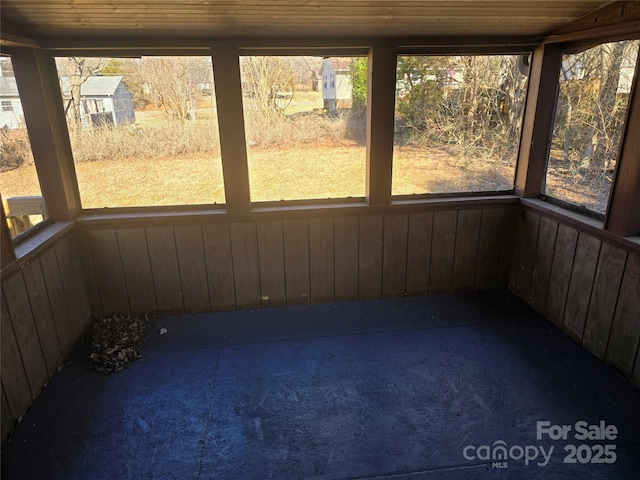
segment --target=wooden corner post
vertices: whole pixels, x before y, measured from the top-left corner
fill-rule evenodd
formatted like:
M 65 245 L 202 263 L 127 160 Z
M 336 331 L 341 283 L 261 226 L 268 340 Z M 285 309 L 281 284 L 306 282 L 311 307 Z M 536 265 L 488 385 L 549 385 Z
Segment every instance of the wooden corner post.
M 628 104 L 626 121 L 617 164 L 615 176 L 612 183 L 607 214 L 605 220 L 605 229 L 622 236 L 629 236 L 640 235 L 640 100 L 640 53 L 636 63 L 633 86 Z
M 54 58 L 46 51 L 29 48 L 10 49 L 16 82 L 21 100 L 35 164 L 48 214 L 52 221 L 70 221 L 80 209 L 80 199 L 66 120 L 56 67 Z
M 514 190 L 516 194 L 525 197 L 536 197 L 542 192 L 542 188 L 553 127 L 562 56 L 562 50 L 556 45 L 541 45 L 534 50 L 530 66 L 529 83 L 522 128 Z

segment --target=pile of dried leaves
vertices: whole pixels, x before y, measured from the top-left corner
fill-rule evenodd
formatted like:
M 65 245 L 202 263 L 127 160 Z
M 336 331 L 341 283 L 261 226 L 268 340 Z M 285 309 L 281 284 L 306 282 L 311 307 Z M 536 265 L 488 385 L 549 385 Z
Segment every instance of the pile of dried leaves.
M 117 372 L 125 368 L 128 363 L 141 357 L 138 349 L 144 338 L 145 329 L 148 321 L 147 317 L 141 318 L 129 315 L 115 316 L 96 320 L 92 327 L 91 336 L 89 340 L 89 353 L 93 368 L 100 372 L 106 373 Z

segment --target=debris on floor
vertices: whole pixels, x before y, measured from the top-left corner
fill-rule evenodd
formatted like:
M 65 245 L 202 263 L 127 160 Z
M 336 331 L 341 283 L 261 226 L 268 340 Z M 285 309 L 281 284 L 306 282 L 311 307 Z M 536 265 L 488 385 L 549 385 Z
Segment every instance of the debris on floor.
M 148 320 L 146 316 L 142 318 L 129 315 L 115 316 L 94 321 L 89 342 L 89 353 L 93 369 L 103 373 L 109 373 L 121 371 L 129 362 L 140 358 L 139 347 L 145 337 L 144 335 Z

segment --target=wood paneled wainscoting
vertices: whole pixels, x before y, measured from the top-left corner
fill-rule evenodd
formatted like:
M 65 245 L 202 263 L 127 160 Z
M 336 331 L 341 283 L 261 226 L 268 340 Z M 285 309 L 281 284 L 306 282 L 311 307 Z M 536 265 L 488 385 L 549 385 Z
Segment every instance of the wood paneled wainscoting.
M 87 325 L 90 317 L 89 305 L 72 224 L 57 224 L 50 240 L 43 240 L 37 236 L 19 248 L 28 250 L 31 243 L 39 246 L 20 257 L 2 271 L 1 349 L 2 359 L 2 440 L 6 438 L 13 426 L 27 411 L 44 386 L 55 373 Z
M 455 200 L 442 207 L 333 208 L 319 211 L 287 210 L 272 212 L 253 212 L 244 216 L 216 215 L 189 220 L 183 216 L 149 220 L 119 218 L 78 221 L 81 251 L 92 313 L 97 314 L 124 313 L 170 314 L 202 312 L 287 305 L 506 288 L 511 267 L 513 237 L 518 208 L 516 199 L 506 198 L 493 203 L 483 200 L 481 204 L 456 206 Z
M 514 252 L 514 259 L 509 288 L 534 308 L 593 354 L 620 372 L 634 384 L 640 387 L 640 357 L 638 353 L 640 342 L 640 245 L 637 238 L 625 238 L 609 235 L 599 228 L 599 223 L 566 212 L 538 201 L 525 201 L 525 206 L 519 215 Z

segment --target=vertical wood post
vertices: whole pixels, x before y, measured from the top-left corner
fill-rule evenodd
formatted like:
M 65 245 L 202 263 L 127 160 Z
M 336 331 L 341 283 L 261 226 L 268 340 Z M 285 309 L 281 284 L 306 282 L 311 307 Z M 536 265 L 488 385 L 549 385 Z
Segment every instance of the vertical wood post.
M 607 213 L 605 220 L 605 229 L 622 236 L 640 235 L 640 100 L 640 54 L 636 62 L 635 76 L 627 110 L 627 115 L 615 176 L 612 183 Z
M 80 200 L 68 131 L 54 58 L 44 51 L 28 48 L 10 50 L 16 82 L 19 92 L 29 136 L 35 164 L 48 213 L 52 221 L 71 221 L 80 207 Z
M 528 92 L 523 121 L 521 138 L 515 182 L 515 193 L 524 197 L 537 197 L 541 192 L 546 166 L 553 126 L 562 57 L 562 50 L 556 45 L 540 45 L 533 51 L 530 68 Z
M 368 94 L 367 117 L 367 143 L 366 194 L 369 205 L 382 205 L 391 203 L 392 170 L 394 131 L 394 119 L 396 76 L 396 47 L 373 47 L 370 51 L 368 59 Z
M 214 79 L 218 118 L 220 146 L 221 153 L 227 211 L 233 212 L 250 211 L 250 193 L 242 94 L 238 48 L 213 48 Z

